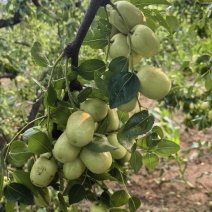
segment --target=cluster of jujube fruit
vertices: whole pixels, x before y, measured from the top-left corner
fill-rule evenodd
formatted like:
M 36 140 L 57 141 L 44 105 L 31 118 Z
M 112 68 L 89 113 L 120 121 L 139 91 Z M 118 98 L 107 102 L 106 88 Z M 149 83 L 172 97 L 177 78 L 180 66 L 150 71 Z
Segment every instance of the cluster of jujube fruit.
M 62 170 L 64 177 L 68 180 L 73 180 L 78 178 L 82 175 L 86 168 L 94 174 L 101 174 L 107 172 L 111 166 L 114 158 L 126 162 L 130 159 L 130 153 L 118 142 L 117 135 L 117 131 L 119 127 L 119 118 L 116 109 L 110 109 L 106 103 L 100 99 L 90 98 L 81 103 L 79 110 L 72 113 L 68 119 L 66 128 L 59 138 L 57 140 L 52 151 L 54 159 L 50 159 L 51 154 L 45 154 L 36 160 L 30 172 L 30 178 L 33 184 L 39 187 L 47 187 L 53 179 L 57 171 L 58 167 L 56 161 L 60 162 L 62 164 Z M 101 143 L 101 136 L 106 136 L 109 144 L 115 148 L 111 151 L 101 152 L 90 151 L 87 147 L 90 142 Z M 105 135 L 100 135 L 94 132 L 98 129 L 98 123 L 103 121 L 107 118 L 107 125 L 105 131 Z
M 160 45 L 159 39 L 157 35 L 146 25 L 146 18 L 142 12 L 139 9 L 129 2 L 125 1 L 118 1 L 114 4 L 116 8 L 115 10 L 114 8 L 109 10 L 109 20 L 112 25 L 111 39 L 110 42 L 109 57 L 112 59 L 122 56 L 128 58 L 130 66 L 136 65 L 140 62 L 142 58 L 148 58 L 154 56 L 159 51 Z M 151 65 L 146 65 L 139 68 L 137 75 L 140 81 L 141 86 L 139 91 L 148 98 L 156 100 L 160 99 L 166 96 L 170 90 L 171 86 L 171 82 L 167 75 L 161 70 Z

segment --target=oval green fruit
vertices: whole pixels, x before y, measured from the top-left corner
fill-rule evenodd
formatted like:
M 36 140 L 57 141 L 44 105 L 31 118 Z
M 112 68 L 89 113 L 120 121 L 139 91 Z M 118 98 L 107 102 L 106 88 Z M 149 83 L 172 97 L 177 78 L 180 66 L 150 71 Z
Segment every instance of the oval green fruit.
M 133 65 L 135 65 L 139 63 L 141 61 L 142 57 L 142 56 L 133 51 L 132 50 L 132 54 L 130 57 L 130 48 L 127 41 L 127 36 L 121 33 L 118 33 L 111 38 L 110 43 L 109 56 L 112 60 L 113 59 L 117 57 L 123 56 L 127 58 L 128 58 L 130 64 L 132 59 L 133 61 Z
M 90 206 L 90 210 L 88 211 L 93 212 L 107 212 L 107 208 L 106 205 L 105 205 L 102 203 L 97 201 L 93 201 L 95 202 L 92 202 Z
M 71 144 L 67 137 L 65 132 L 63 132 L 56 142 L 52 151 L 54 158 L 58 160 L 58 161 L 62 163 L 66 163 L 74 160 L 78 155 L 81 149 L 80 147 L 77 147 Z
M 116 1 L 115 4 L 118 10 L 121 14 L 124 19 L 124 20 L 122 19 L 115 9 L 111 9 L 109 12 L 109 22 L 118 29 L 121 33 L 126 34 L 128 34 L 128 29 L 130 30 L 135 26 L 139 24 L 145 24 L 146 20 L 146 19 L 143 13 L 136 7 L 131 3 L 130 2 L 122 1 Z M 128 28 L 127 29 L 126 25 L 127 24 Z M 126 22 L 126 24 L 124 23 Z
M 112 156 L 112 158 L 116 159 L 120 159 L 123 158 L 127 151 L 118 141 L 117 137 L 117 133 L 112 133 L 106 138 L 108 138 L 108 142 L 113 146 L 117 147 L 117 149 L 113 150 L 110 152 Z
M 119 110 L 123 112 L 130 112 L 136 108 L 137 102 L 137 98 L 132 99 L 130 102 L 129 102 L 118 107 L 116 108 Z
M 108 108 L 107 104 L 103 101 L 99 99 L 90 98 L 84 101 L 84 102 L 80 104 L 80 108 L 81 110 L 86 112 L 90 114 L 96 123 L 104 119 L 106 116 L 108 112 Z
M 201 109 L 205 111 L 205 110 L 209 110 L 211 106 L 211 103 L 207 101 L 206 101 L 202 103 L 201 102 L 200 109 Z
M 77 111 L 73 113 L 72 113 L 70 117 L 68 119 L 66 128 L 65 132 L 69 142 L 73 145 L 78 147 L 82 147 L 86 145 L 92 140 L 95 128 L 95 125 L 94 120 L 90 114 L 83 111 Z
M 33 165 L 31 170 L 30 175 L 31 182 L 35 185 L 39 187 L 47 187 L 53 179 L 57 171 L 57 166 L 56 162 L 52 159 L 48 159 L 44 157 L 41 157 L 37 159 Z
M 100 153 L 92 151 L 89 150 L 84 147 L 80 153 L 80 158 L 85 165 L 92 173 L 99 174 L 103 173 L 108 171 L 108 170 L 112 164 L 112 157 L 110 152 L 100 152 Z
M 86 168 L 86 167 L 79 157 L 76 158 L 76 159 L 70 162 L 64 164 L 63 167 L 63 173 L 66 179 L 71 180 L 73 180 L 79 178 L 82 174 Z
M 130 161 L 131 155 L 131 153 L 127 151 L 123 158 L 122 158 L 118 161 L 122 164 L 124 164 Z
M 156 100 L 164 98 L 169 92 L 171 88 L 171 82 L 169 78 L 164 72 L 157 68 L 153 66 L 149 65 L 144 65 L 146 66 L 142 66 L 137 74 L 138 77 L 140 82 L 140 86 L 139 91 L 145 96 L 150 99 L 152 99 Z
M 108 122 L 106 132 L 112 132 L 118 129 L 119 125 L 119 120 L 118 115 L 116 109 L 109 109 L 108 112 L 107 119 L 108 117 Z
M 144 25 L 136 25 L 131 31 L 132 34 L 129 35 L 129 39 L 131 39 L 132 49 L 137 53 L 146 58 L 154 56 L 159 50 L 160 46 L 159 40 L 155 33 L 148 27 Z
M 212 111 L 211 109 L 208 113 L 208 118 L 211 122 L 212 118 Z

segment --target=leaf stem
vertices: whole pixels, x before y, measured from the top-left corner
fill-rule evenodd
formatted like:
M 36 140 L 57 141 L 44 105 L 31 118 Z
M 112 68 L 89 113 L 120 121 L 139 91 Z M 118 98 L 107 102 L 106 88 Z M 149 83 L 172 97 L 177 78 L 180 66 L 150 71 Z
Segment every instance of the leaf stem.
M 110 47 L 110 34 L 108 37 L 108 44 L 106 56 L 106 63 L 107 63 L 109 55 Z M 106 10 L 106 5 L 104 8 L 106 15 L 107 20 L 109 23 L 109 18 L 107 8 Z

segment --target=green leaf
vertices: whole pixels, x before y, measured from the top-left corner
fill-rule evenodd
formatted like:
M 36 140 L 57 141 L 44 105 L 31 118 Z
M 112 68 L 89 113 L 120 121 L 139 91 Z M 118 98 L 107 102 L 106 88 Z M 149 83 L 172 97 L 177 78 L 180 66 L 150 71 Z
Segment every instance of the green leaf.
M 60 211 L 67 212 L 67 206 L 63 196 L 59 191 L 58 195 L 58 199 L 60 203 L 59 205 Z
M 85 101 L 92 92 L 92 88 L 91 87 L 87 87 L 81 91 L 80 92 L 77 97 L 79 103 L 81 103 Z
M 4 170 L 2 169 L 0 169 L 0 201 L 3 195 L 3 190 L 4 176 Z
M 14 141 L 10 146 L 9 150 L 8 159 L 9 163 L 14 166 L 16 167 L 20 167 L 24 165 L 28 159 L 32 156 L 32 154 L 29 150 L 27 144 L 21 141 Z
M 97 71 L 94 73 L 94 80 L 97 87 L 100 91 L 101 92 L 104 94 L 102 95 L 109 96 L 108 91 L 108 81 L 101 78 L 101 73 Z
M 81 76 L 85 79 L 88 80 L 93 80 L 94 78 L 94 73 L 95 71 L 104 72 L 106 68 L 106 67 L 105 63 L 101 60 L 95 59 L 90 59 L 88 60 L 87 60 L 80 64 L 80 66 L 76 68 L 74 68 L 74 72 L 75 71 Z
M 109 93 L 109 100 L 110 108 L 112 109 L 117 107 L 130 101 L 135 97 L 136 97 L 140 86 L 140 83 L 138 78 L 135 74 L 128 72 L 121 72 L 110 79 L 108 87 Z
M 128 204 L 129 206 L 130 212 L 136 212 L 139 207 L 141 206 L 141 202 L 139 198 L 135 197 L 131 197 L 129 200 Z
M 17 202 L 11 202 L 7 200 L 6 203 L 5 209 L 7 209 L 5 211 L 7 212 L 14 211 L 14 210 L 16 203 Z
M 163 156 L 165 157 L 170 155 L 173 154 L 177 153 L 180 149 L 180 146 L 174 142 L 173 141 L 165 140 L 161 140 L 163 141 L 159 142 L 157 149 L 155 151 L 156 154 L 163 157 Z
M 124 131 L 124 126 L 122 126 L 119 130 L 117 136 L 117 138 L 120 144 L 126 148 L 124 149 L 128 149 L 126 150 L 131 151 L 133 144 L 134 146 L 135 141 L 135 137 L 130 135 L 125 135 L 123 129 Z
M 156 5 L 154 4 L 158 5 L 162 4 L 163 5 L 171 5 L 171 3 L 166 0 L 141 0 L 143 1 L 139 0 L 131 0 L 130 2 L 136 6 L 137 7 L 142 8 L 149 5 Z
M 71 112 L 70 108 L 65 107 L 61 106 L 61 107 L 54 108 L 51 110 L 50 117 L 51 117 L 53 122 L 64 127 L 66 126 L 67 122 L 68 119 L 71 114 Z
M 154 126 L 152 129 L 152 132 L 158 133 L 156 134 L 161 138 L 165 137 L 164 136 L 164 134 L 162 128 L 158 126 Z
M 212 90 L 212 73 L 209 72 L 206 76 L 205 83 L 205 87 L 207 91 L 208 91 Z
M 177 31 L 177 30 L 179 26 L 178 19 L 174 16 L 166 16 L 166 20 L 168 27 L 169 25 L 169 30 L 171 34 Z
M 111 151 L 117 149 L 117 147 L 112 146 L 108 141 L 107 137 L 103 135 L 99 134 L 96 134 L 95 132 L 95 134 L 92 141 L 87 145 L 86 144 L 86 148 L 92 151 L 97 152 L 106 152 Z
M 122 123 L 126 123 L 129 119 L 129 113 L 127 112 L 125 112 L 117 110 L 117 112 L 119 119 Z
M 144 134 L 151 130 L 154 123 L 154 118 L 153 116 L 148 114 L 148 111 L 144 110 L 142 111 L 137 113 L 132 116 L 127 122 L 124 127 L 123 131 L 123 135 L 136 136 Z
M 32 57 L 36 63 L 40 66 L 44 67 L 48 67 L 49 66 L 49 62 L 47 58 L 44 53 L 43 53 L 41 44 L 39 42 L 35 42 L 32 48 L 31 49 L 31 53 Z
M 135 173 L 136 173 L 137 175 L 140 170 L 142 166 L 142 156 L 137 150 L 135 151 L 131 154 L 130 163 L 131 166 Z
M 84 199 L 86 195 L 85 188 L 83 185 L 79 184 L 75 184 L 70 188 L 69 192 L 68 197 L 69 195 L 69 204 L 72 204 L 77 203 Z
M 158 144 L 161 140 L 159 139 L 157 139 L 157 135 L 156 133 L 152 133 L 150 134 L 149 134 L 146 136 L 137 140 L 137 144 L 141 149 L 146 150 L 152 150 L 156 149 Z
M 128 210 L 123 208 L 114 208 L 110 209 L 110 212 L 128 212 Z
M 33 195 L 37 196 L 38 195 L 38 191 L 36 186 L 33 184 L 32 183 L 30 179 L 30 175 L 29 173 L 22 170 L 15 170 L 12 174 L 16 182 L 22 184 L 28 188 L 33 194 Z
M 53 81 L 53 85 L 55 86 L 53 86 L 56 90 L 61 89 L 65 89 L 66 87 L 66 82 L 65 78 L 61 78 L 57 80 L 55 80 Z M 67 77 L 69 81 L 73 81 L 75 78 L 76 80 L 77 74 L 76 72 L 72 72 L 68 74 Z
M 100 181 L 108 180 L 115 181 L 116 181 L 116 178 L 112 177 L 109 173 L 95 174 L 89 171 L 88 170 L 88 175 L 94 179 Z
M 83 42 L 83 45 L 87 45 L 94 49 L 102 49 L 106 46 L 108 45 L 108 36 L 104 35 L 102 35 L 101 31 L 97 29 L 93 31 L 94 32 L 89 31 L 86 36 Z
M 153 153 L 148 153 L 144 155 L 143 154 L 142 161 L 144 166 L 150 169 L 153 168 L 155 168 L 157 165 L 159 161 L 159 159 L 157 155 Z
M 123 206 L 123 205 L 128 203 L 129 197 L 129 196 L 126 191 L 122 190 L 120 190 L 115 192 L 114 192 L 111 197 L 111 203 L 114 207 L 118 207 Z
M 37 126 L 30 128 L 23 133 L 22 138 L 24 142 L 27 142 L 30 136 L 40 131 L 41 127 L 42 126 Z
M 91 98 L 95 98 L 100 99 L 104 101 L 108 101 L 108 98 L 102 94 L 100 90 L 98 89 L 94 89 L 93 87 L 92 92 L 89 96 Z
M 109 65 L 109 71 L 114 73 L 118 74 L 122 72 L 127 72 L 128 70 L 129 65 L 128 63 L 128 59 L 125 57 L 122 56 L 118 57 L 112 60 Z
M 106 37 L 104 36 L 108 37 L 109 36 L 111 32 L 111 28 L 112 26 L 108 21 L 108 20 L 103 18 L 99 18 L 97 23 L 98 25 L 98 29 L 102 35 L 102 36 Z
M 32 194 L 30 190 L 25 186 L 19 183 L 12 183 L 8 185 L 7 185 L 4 190 L 4 194 L 7 200 L 11 202 L 16 202 L 18 201 L 23 203 L 24 204 L 29 205 L 33 205 L 34 203 L 34 199 Z
M 48 88 L 46 94 L 45 92 L 45 96 L 44 100 L 47 104 L 47 106 L 51 106 L 52 107 L 56 106 L 57 100 L 57 94 L 55 90 L 52 85 L 52 83 Z
M 50 152 L 52 150 L 53 146 L 47 135 L 43 132 L 39 132 L 35 134 L 30 137 L 28 143 L 29 150 L 33 153 L 38 154 L 47 153 L 45 152 Z

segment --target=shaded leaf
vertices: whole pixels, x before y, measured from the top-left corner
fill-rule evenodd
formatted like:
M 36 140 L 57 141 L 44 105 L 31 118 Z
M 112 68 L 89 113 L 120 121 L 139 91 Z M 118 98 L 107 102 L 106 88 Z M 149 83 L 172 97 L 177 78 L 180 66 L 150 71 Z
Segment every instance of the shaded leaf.
M 67 121 L 69 117 L 70 116 L 72 111 L 71 112 L 70 108 L 65 107 L 61 106 L 61 107 L 54 108 L 51 110 L 50 117 L 51 117 L 53 122 L 57 124 L 65 127 L 67 123 Z
M 26 142 L 27 142 L 30 136 L 40 131 L 41 127 L 42 126 L 36 126 L 31 128 L 30 128 L 25 131 L 22 136 L 23 141 Z
M 92 88 L 91 87 L 87 87 L 81 91 L 80 92 L 77 97 L 79 103 L 81 103 L 85 101 L 92 92 Z
M 102 95 L 109 96 L 108 91 L 108 81 L 101 78 L 101 73 L 99 72 L 95 72 L 94 75 L 94 80 L 98 89 L 104 94 Z
M 83 185 L 79 184 L 75 184 L 70 188 L 68 196 L 69 198 L 69 204 L 73 204 L 79 202 L 84 199 L 86 195 L 85 188 Z
M 112 146 L 108 141 L 107 137 L 103 135 L 99 134 L 95 134 L 93 139 L 87 146 L 86 144 L 86 148 L 92 151 L 97 152 L 106 152 L 111 151 L 117 149 L 117 147 Z
M 52 150 L 53 146 L 47 135 L 43 132 L 39 132 L 34 134 L 29 138 L 28 145 L 29 150 L 33 153 L 40 154 L 47 152 L 50 152 Z
M 57 100 L 57 94 L 53 86 L 52 87 L 52 83 L 48 88 L 46 94 L 45 92 L 45 96 L 44 100 L 47 105 L 47 106 L 51 106 L 52 107 L 56 106 Z
M 109 71 L 117 74 L 123 72 L 127 72 L 128 70 L 129 65 L 128 63 L 128 59 L 125 57 L 121 56 L 119 57 L 118 57 L 112 60 L 109 65 Z
M 23 203 L 24 204 L 29 205 L 33 205 L 34 203 L 34 199 L 32 194 L 30 190 L 25 186 L 19 183 L 12 183 L 8 185 L 7 185 L 4 190 L 4 194 L 8 201 L 9 200 L 11 202 L 16 202 L 18 201 Z
M 76 68 L 74 68 L 74 72 L 75 71 L 81 76 L 85 79 L 88 80 L 93 80 L 94 78 L 94 73 L 95 71 L 104 72 L 106 68 L 106 67 L 105 63 L 101 60 L 95 59 L 90 59 L 88 60 L 87 60 L 80 64 L 80 66 Z
M 135 151 L 131 154 L 130 163 L 131 166 L 135 173 L 137 174 L 140 170 L 142 166 L 142 156 L 137 150 Z
M 110 108 L 112 109 L 117 107 L 130 101 L 135 97 L 136 97 L 140 86 L 140 83 L 138 78 L 135 74 L 128 72 L 121 72 L 110 79 L 108 87 L 109 93 L 109 100 Z
M 3 194 L 3 190 L 4 176 L 4 170 L 2 169 L 0 169 L 0 200 L 2 198 Z
M 137 7 L 142 8 L 149 5 L 156 5 L 154 4 L 158 5 L 162 4 L 163 5 L 171 5 L 171 3 L 166 0 L 141 0 L 143 1 L 139 0 L 131 0 L 130 2 L 136 6 Z
M 33 184 L 32 183 L 30 179 L 30 175 L 29 173 L 22 170 L 15 170 L 12 174 L 16 182 L 22 184 L 28 188 L 33 194 L 33 195 L 37 196 L 38 195 L 38 191 L 36 186 Z
M 124 126 L 123 132 L 123 136 L 124 135 L 136 136 L 144 134 L 151 130 L 154 123 L 154 118 L 153 116 L 148 114 L 148 111 L 144 110 L 142 111 L 137 113 L 132 116 L 127 122 Z

